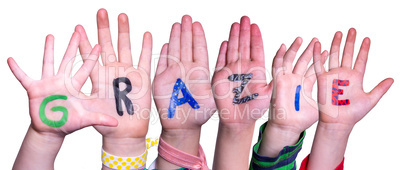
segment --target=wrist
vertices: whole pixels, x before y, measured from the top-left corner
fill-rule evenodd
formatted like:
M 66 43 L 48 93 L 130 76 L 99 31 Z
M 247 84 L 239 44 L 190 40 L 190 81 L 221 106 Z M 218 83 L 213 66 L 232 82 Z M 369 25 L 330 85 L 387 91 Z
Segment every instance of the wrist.
M 112 155 L 115 155 L 121 157 L 133 157 L 138 156 L 144 153 L 146 149 L 146 144 L 145 137 L 139 138 L 121 138 L 107 137 L 103 137 L 103 147 L 102 145 L 103 150 Z
M 299 140 L 301 132 L 292 128 L 285 128 L 276 126 L 269 123 L 269 120 L 262 135 L 261 144 L 259 145 L 258 152 L 260 155 L 270 157 L 276 157 L 284 147 L 292 145 L 295 145 Z
M 349 136 L 353 128 L 353 126 L 340 123 L 327 123 L 319 121 L 316 132 L 314 140 L 313 145 L 309 159 L 308 169 L 333 169 L 338 166 L 341 161 L 343 160 L 346 149 Z
M 188 129 L 162 129 L 161 137 L 160 138 L 164 140 L 167 143 L 175 148 L 180 150 L 186 153 L 196 156 L 198 156 L 199 143 L 201 130 L 201 126 L 200 128 Z
M 267 126 L 265 127 L 264 134 L 269 133 L 267 132 L 272 133 L 278 135 L 278 137 L 287 138 L 298 138 L 300 135 L 305 129 L 301 129 L 293 126 L 285 125 L 280 125 L 273 123 L 269 120 L 267 123 Z
M 255 124 L 255 123 L 252 124 L 248 123 L 242 124 L 244 123 L 229 123 L 231 124 L 225 123 L 221 123 L 220 121 L 219 128 L 219 134 L 218 133 L 218 137 L 222 137 L 227 139 L 230 140 L 243 140 L 243 138 L 252 138 L 254 130 Z M 222 135 L 223 136 L 219 136 L 220 135 Z
M 223 131 L 227 133 L 228 133 L 228 135 L 232 134 L 236 135 L 240 133 L 244 133 L 246 131 L 253 131 L 255 126 L 255 122 L 239 123 L 229 123 L 220 121 L 219 124 L 219 128 Z
M 254 123 L 253 125 L 247 124 L 246 125 L 242 124 L 221 124 L 220 122 L 219 126 L 217 144 L 218 146 L 218 143 L 227 146 L 234 145 L 236 149 L 240 149 L 239 146 L 246 148 L 247 148 L 251 147 L 251 143 L 254 130 Z M 230 142 L 234 142 L 232 141 L 237 141 L 234 143 L 227 143 Z M 221 143 L 219 142 L 224 141 L 226 142 Z
M 39 132 L 32 127 L 32 124 L 28 130 L 21 147 L 17 157 L 15 161 L 13 169 L 54 169 L 54 162 L 57 155 L 61 147 L 64 140 L 64 136 L 57 134 L 45 132 Z M 40 162 L 40 164 L 37 163 Z
M 320 121 L 319 121 L 317 125 L 317 130 L 319 130 L 324 135 L 335 139 L 342 138 L 347 138 L 353 129 L 353 125 L 344 124 L 340 123 L 328 123 Z
M 28 137 L 29 135 L 31 142 L 30 142 L 33 146 L 38 145 L 36 146 L 40 147 L 44 145 L 47 145 L 55 147 L 61 146 L 64 140 L 65 136 L 63 135 L 53 133 L 49 132 L 42 132 L 38 131 L 31 125 L 30 124 L 27 134 Z M 42 150 L 44 148 L 38 148 Z
M 191 155 L 198 156 L 201 127 L 200 128 L 190 129 L 162 129 L 162 134 L 161 132 L 160 140 L 162 140 L 171 146 L 181 151 Z M 182 168 L 170 162 L 169 162 L 163 158 L 159 155 L 156 161 L 156 167 L 159 169 L 177 169 Z
M 211 169 L 248 169 L 249 163 L 249 156 L 255 123 L 223 123 L 222 124 L 222 120 L 219 125 L 218 135 L 217 137 L 213 168 Z M 228 164 L 228 162 L 236 162 L 236 164 Z

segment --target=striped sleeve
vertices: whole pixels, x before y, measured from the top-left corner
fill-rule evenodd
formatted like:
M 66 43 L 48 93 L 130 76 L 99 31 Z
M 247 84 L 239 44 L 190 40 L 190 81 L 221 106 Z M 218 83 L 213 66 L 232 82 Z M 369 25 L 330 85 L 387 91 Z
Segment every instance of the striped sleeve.
M 298 141 L 295 145 L 286 146 L 282 149 L 277 157 L 270 157 L 262 156 L 258 154 L 258 150 L 261 142 L 262 136 L 262 135 L 267 124 L 267 122 L 262 125 L 261 124 L 258 140 L 258 141 L 255 145 L 254 144 L 252 157 L 249 170 L 296 170 L 296 161 L 295 161 L 298 154 L 302 147 L 303 142 L 305 135 L 305 131 L 300 134 L 300 137 Z

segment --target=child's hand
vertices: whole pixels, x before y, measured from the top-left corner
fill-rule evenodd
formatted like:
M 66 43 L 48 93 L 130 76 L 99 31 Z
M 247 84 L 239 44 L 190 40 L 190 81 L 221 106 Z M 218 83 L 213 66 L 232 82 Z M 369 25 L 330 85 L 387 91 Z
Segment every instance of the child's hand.
M 384 80 L 375 87 L 371 92 L 367 93 L 363 91 L 363 81 L 370 44 L 370 39 L 366 37 L 363 41 L 353 69 L 352 69 L 354 46 L 356 35 L 356 30 L 352 28 L 349 31 L 346 41 L 341 65 L 339 65 L 339 52 L 342 35 L 341 31 L 336 33 L 333 40 L 330 52 L 329 71 L 326 72 L 320 59 L 321 44 L 316 42 L 314 48 L 314 54 L 313 61 L 318 83 L 318 93 L 319 121 L 315 135 L 314 142 L 308 162 L 308 169 L 335 169 L 343 159 L 345 152 L 349 136 L 355 124 L 363 118 L 378 102 L 390 87 L 394 80 L 390 78 Z
M 97 44 L 93 49 L 89 48 L 89 55 L 82 66 L 74 76 L 71 76 L 71 71 L 77 51 L 80 38 L 79 33 L 75 32 L 72 36 L 67 50 L 56 75 L 54 75 L 53 65 L 54 59 L 54 38 L 51 34 L 46 37 L 45 50 L 43 61 L 42 76 L 41 80 L 33 80 L 26 75 L 18 66 L 12 58 L 8 58 L 8 63 L 12 72 L 26 90 L 28 94 L 30 114 L 32 122 L 31 127 L 37 132 L 46 134 L 55 134 L 62 137 L 86 126 L 96 125 L 117 126 L 117 122 L 113 117 L 106 115 L 104 111 L 100 111 L 96 112 L 85 109 L 84 101 L 88 101 L 88 97 L 79 91 L 87 79 L 97 60 L 101 48 Z
M 93 125 L 117 126 L 117 120 L 110 116 L 101 113 L 86 110 L 83 101 L 88 101 L 89 97 L 84 94 L 80 91 L 87 78 L 97 62 L 99 56 L 100 48 L 99 44 L 89 50 L 89 54 L 87 58 L 74 76 L 70 76 L 79 43 L 80 37 L 79 33 L 75 32 L 72 36 L 66 52 L 59 68 L 58 74 L 54 75 L 54 53 L 54 36 L 48 35 L 46 39 L 41 80 L 33 80 L 26 75 L 18 66 L 12 58 L 8 58 L 8 63 L 12 72 L 26 90 L 28 94 L 31 123 L 17 157 L 15 161 L 13 169 L 17 170 L 32 169 L 54 169 L 54 161 L 66 135 L 85 127 Z
M 249 153 L 254 129 L 255 121 L 263 115 L 268 110 L 272 88 L 271 84 L 268 85 L 266 81 L 266 75 L 262 37 L 258 26 L 255 24 L 250 25 L 250 20 L 247 16 L 243 16 L 240 23 L 235 23 L 232 25 L 228 42 L 224 41 L 221 46 L 213 79 L 213 83 L 214 97 L 219 111 L 220 121 L 215 153 L 213 169 L 247 169 L 249 164 Z
M 182 19 L 182 23 L 175 23 L 172 27 L 169 43 L 162 46 L 161 54 L 153 84 L 153 91 L 154 99 L 160 115 L 162 126 L 165 131 L 180 129 L 199 129 L 211 116 L 215 111 L 215 105 L 212 93 L 210 79 L 210 75 L 208 63 L 208 57 L 206 41 L 202 25 L 198 22 L 192 22 L 191 16 L 185 15 Z M 191 96 L 195 99 L 194 103 L 190 97 L 181 105 L 177 103 L 175 110 L 168 108 L 172 108 L 172 104 L 177 102 L 171 100 L 174 95 L 174 87 L 179 99 L 184 95 L 181 89 L 187 89 Z M 179 78 L 185 86 L 179 87 L 180 83 L 178 80 Z
M 352 69 L 354 46 L 356 35 L 356 29 L 350 29 L 347 37 L 341 65 L 339 65 L 339 52 L 342 36 L 342 32 L 337 32 L 334 37 L 331 49 L 331 56 L 329 62 L 329 71 L 326 72 L 320 59 L 320 55 L 321 46 L 319 42 L 316 43 L 314 49 L 314 66 L 318 82 L 318 99 L 320 114 L 320 123 L 352 127 L 368 113 L 377 103 L 393 83 L 393 79 L 389 78 L 384 80 L 375 87 L 371 92 L 367 93 L 363 91 L 363 81 L 370 44 L 370 39 L 366 37 L 363 41 L 353 69 Z
M 260 155 L 273 157 L 277 156 L 284 146 L 295 144 L 298 140 L 301 133 L 317 121 L 318 115 L 317 103 L 312 98 L 312 91 L 316 78 L 313 65 L 312 65 L 307 69 L 308 64 L 313 56 L 313 51 L 314 43 L 318 40 L 315 38 L 313 39 L 298 60 L 293 70 L 292 64 L 302 43 L 302 39 L 297 37 L 287 52 L 285 45 L 282 45 L 278 51 L 273 61 L 272 71 L 273 81 L 273 91 L 269 113 L 269 118 L 259 150 Z M 321 56 L 324 63 L 328 55 L 328 54 L 325 50 Z
M 107 152 L 119 156 L 136 156 L 142 154 L 145 150 L 145 137 L 147 133 L 150 113 L 151 99 L 150 67 L 152 50 L 152 38 L 149 32 L 144 34 L 142 51 L 139 60 L 138 67 L 134 69 L 131 52 L 128 17 L 124 14 L 120 14 L 118 18 L 118 60 L 112 44 L 107 11 L 104 9 L 100 9 L 97 14 L 98 34 L 98 41 L 102 48 L 101 56 L 102 60 L 102 65 L 97 63 L 90 75 L 92 86 L 92 94 L 93 98 L 86 103 L 86 109 L 97 112 L 102 111 L 115 118 L 119 121 L 118 127 L 111 127 L 95 126 L 96 130 L 103 135 L 103 149 Z M 83 27 L 79 25 L 75 30 L 81 34 L 80 48 L 80 52 L 85 59 L 91 48 L 91 46 Z
M 272 74 L 274 83 L 270 109 L 269 113 L 270 113 L 268 125 L 277 128 L 281 128 L 290 130 L 299 135 L 303 131 L 305 130 L 318 120 L 318 112 L 316 103 L 312 98 L 312 91 L 316 78 L 314 75 L 314 68 L 312 66 L 307 69 L 308 64 L 313 56 L 313 47 L 317 39 L 313 39 L 298 60 L 293 70 L 292 64 L 295 58 L 297 52 L 302 43 L 302 38 L 297 38 L 287 52 L 284 45 L 281 46 L 276 55 L 273 62 Z M 328 53 L 324 52 L 322 58 L 326 59 Z
M 199 22 L 193 22 L 190 16 L 186 15 L 182 17 L 182 23 L 175 23 L 172 27 L 169 43 L 162 46 L 161 55 L 158 64 L 153 84 L 153 92 L 154 98 L 159 114 L 162 126 L 162 131 L 161 138 L 172 146 L 184 152 L 197 156 L 198 152 L 201 127 L 212 115 L 215 111 L 215 104 L 211 88 L 206 40 L 202 26 Z M 179 167 L 170 164 L 159 157 L 156 164 L 158 169 L 174 169 Z
M 272 88 L 271 84 L 267 85 L 266 79 L 265 60 L 261 33 L 258 26 L 255 24 L 250 25 L 250 19 L 242 16 L 241 23 L 235 23 L 232 25 L 228 42 L 224 41 L 221 46 L 213 79 L 213 86 L 214 94 L 220 117 L 220 122 L 224 124 L 243 125 L 254 124 L 256 120 L 262 116 L 268 109 L 269 105 Z

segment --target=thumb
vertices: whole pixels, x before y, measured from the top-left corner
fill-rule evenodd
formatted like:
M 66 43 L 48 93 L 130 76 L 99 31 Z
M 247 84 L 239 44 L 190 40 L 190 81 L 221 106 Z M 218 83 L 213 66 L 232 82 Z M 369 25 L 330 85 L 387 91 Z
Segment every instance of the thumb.
M 375 106 L 378 102 L 382 97 L 388 90 L 390 88 L 394 81 L 392 78 L 387 78 L 381 82 L 374 88 L 369 92 L 369 95 L 371 99 L 371 101 Z
M 118 124 L 118 120 L 113 117 L 106 114 L 93 112 L 86 113 L 83 119 L 83 126 L 87 126 L 100 125 L 105 126 L 116 127 Z
M 11 57 L 7 59 L 8 64 L 12 72 L 17 79 L 22 85 L 26 90 L 33 81 L 30 77 L 28 77 L 24 71 L 20 68 L 13 58 L 12 59 Z

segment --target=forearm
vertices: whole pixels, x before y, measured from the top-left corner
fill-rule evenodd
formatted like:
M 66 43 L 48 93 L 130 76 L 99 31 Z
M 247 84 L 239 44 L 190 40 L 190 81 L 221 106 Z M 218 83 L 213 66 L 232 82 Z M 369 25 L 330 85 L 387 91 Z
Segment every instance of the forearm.
M 261 125 L 259 134 L 258 141 L 253 147 L 253 153 L 252 158 L 250 164 L 250 170 L 271 169 L 296 169 L 296 164 L 295 160 L 302 147 L 305 134 L 304 132 L 300 133 L 296 142 L 297 143 L 289 142 L 289 140 L 294 140 L 288 136 L 294 136 L 288 133 L 284 133 L 285 137 L 281 134 L 271 133 L 266 133 L 266 130 L 273 129 L 266 124 L 270 123 L 268 122 Z M 271 142 L 275 142 L 273 141 L 279 142 L 283 141 L 286 143 L 294 143 L 290 145 L 282 146 L 284 144 L 270 143 L 276 146 L 270 147 L 264 146 L 269 143 L 262 143 L 263 135 L 267 135 L 266 138 Z M 268 156 L 262 155 L 258 153 L 261 147 L 266 147 L 266 150 L 276 156 Z M 282 129 L 277 132 L 289 132 L 288 129 Z M 282 138 L 278 140 L 268 139 L 268 137 L 271 138 L 277 137 Z M 282 147 L 280 151 L 272 151 L 281 147 Z M 275 136 L 269 136 L 266 134 L 273 135 Z
M 278 127 L 271 125 L 269 121 L 268 121 L 267 125 L 261 139 L 261 144 L 258 151 L 258 154 L 262 156 L 270 157 L 274 157 L 278 156 L 279 152 L 286 146 L 293 145 L 297 143 L 300 137 L 301 132 L 299 132 L 295 130 Z
M 308 168 L 309 170 L 320 169 L 335 169 L 339 164 L 343 160 L 347 145 L 349 135 L 351 132 L 353 127 L 348 125 L 338 124 L 326 124 L 319 121 L 317 128 L 309 160 Z
M 170 145 L 179 150 L 186 153 L 196 156 L 198 156 L 201 127 L 200 128 L 194 129 L 170 129 L 168 130 L 162 129 L 161 137 L 160 138 Z M 156 167 L 159 169 L 176 169 L 183 168 L 169 162 L 163 158 L 159 155 L 158 156 L 156 163 Z
M 103 137 L 103 147 L 102 145 L 103 150 L 112 155 L 114 155 L 120 157 L 135 157 L 139 156 L 145 152 L 146 150 L 145 137 L 143 138 L 123 138 Z M 110 170 L 112 169 L 107 166 L 103 165 L 102 168 L 104 170 Z
M 216 144 L 213 168 L 218 170 L 229 169 L 235 170 L 236 169 L 248 169 L 249 163 L 249 156 L 254 127 L 255 124 L 238 124 L 226 125 L 220 122 Z
M 50 170 L 54 169 L 54 162 L 57 155 L 60 149 L 64 139 L 64 136 L 59 136 L 54 134 L 44 133 L 40 133 L 36 131 L 30 126 L 25 137 L 13 167 L 13 170 L 39 169 L 44 170 Z

